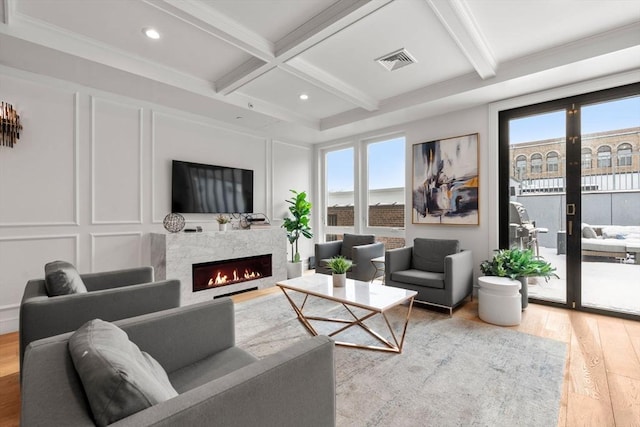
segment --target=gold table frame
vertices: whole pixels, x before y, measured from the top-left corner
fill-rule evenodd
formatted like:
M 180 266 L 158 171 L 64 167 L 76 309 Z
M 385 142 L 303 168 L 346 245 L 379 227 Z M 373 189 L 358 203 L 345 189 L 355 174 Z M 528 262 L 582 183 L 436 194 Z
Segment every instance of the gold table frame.
M 416 292 L 412 291 L 405 291 L 405 296 L 397 298 L 383 307 L 364 304 L 356 300 L 343 297 L 330 295 L 326 292 L 319 291 L 313 287 L 307 288 L 297 280 L 305 278 L 299 278 L 277 283 L 295 312 L 299 321 L 314 336 L 319 334 L 310 322 L 311 320 L 344 324 L 345 325 L 327 335 L 332 337 L 354 326 L 358 326 L 379 341 L 383 345 L 367 345 L 342 341 L 335 341 L 335 345 L 396 353 L 402 353 L 403 346 Z M 352 317 L 348 319 L 316 316 L 308 316 L 303 312 L 310 296 L 336 302 L 342 305 Z M 409 303 L 401 334 L 397 335 L 390 323 L 385 312 L 390 309 L 400 305 L 407 301 Z M 383 336 L 363 322 L 379 314 L 383 316 L 393 342 Z M 356 281 L 348 279 L 346 286 L 359 286 L 362 292 L 362 286 L 371 287 L 380 287 L 388 289 L 399 289 L 378 285 L 371 285 L 367 282 Z M 290 292 L 304 294 L 304 300 L 299 304 L 291 297 Z M 365 310 L 364 314 L 358 315 L 354 312 L 353 307 Z M 331 276 L 317 275 L 312 276 L 323 276 L 328 278 L 328 282 L 331 282 Z

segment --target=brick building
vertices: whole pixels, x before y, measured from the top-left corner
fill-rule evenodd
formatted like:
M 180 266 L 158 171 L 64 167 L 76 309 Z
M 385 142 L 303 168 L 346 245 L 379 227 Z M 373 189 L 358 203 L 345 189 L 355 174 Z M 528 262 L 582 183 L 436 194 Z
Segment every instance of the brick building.
M 583 176 L 602 176 L 614 174 L 626 174 L 637 173 L 640 169 L 640 127 L 624 129 L 582 135 L 581 163 Z M 565 174 L 565 138 L 550 139 L 513 144 L 510 148 L 510 155 L 512 171 L 512 178 L 521 182 L 529 180 L 547 180 L 562 179 Z

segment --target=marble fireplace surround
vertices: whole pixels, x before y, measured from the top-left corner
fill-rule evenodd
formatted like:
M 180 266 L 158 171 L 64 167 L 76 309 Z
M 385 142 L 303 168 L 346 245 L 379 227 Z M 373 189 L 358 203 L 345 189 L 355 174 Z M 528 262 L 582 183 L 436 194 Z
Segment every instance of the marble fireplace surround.
M 267 229 L 217 231 L 193 233 L 151 233 L 151 262 L 154 268 L 156 280 L 177 279 L 181 280 L 181 305 L 187 305 L 209 300 L 214 297 L 237 292 L 256 287 L 260 289 L 274 286 L 277 281 L 286 279 L 287 244 L 286 231 L 281 228 L 265 228 Z M 272 276 L 244 282 L 193 292 L 192 279 L 192 264 L 240 258 L 266 254 L 272 254 Z

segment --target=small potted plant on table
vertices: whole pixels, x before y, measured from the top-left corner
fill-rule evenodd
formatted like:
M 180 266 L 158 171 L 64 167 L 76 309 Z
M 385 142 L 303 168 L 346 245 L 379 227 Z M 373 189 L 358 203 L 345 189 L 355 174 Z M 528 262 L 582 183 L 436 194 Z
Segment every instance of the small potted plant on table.
M 230 222 L 230 218 L 221 214 L 219 214 L 216 219 L 219 225 L 219 230 L 222 231 L 226 231 L 227 227 Z
M 352 261 L 347 259 L 343 256 L 337 256 L 332 258 L 327 262 L 327 266 L 331 269 L 332 273 L 333 281 L 333 285 L 336 287 L 344 287 L 346 283 L 346 273 L 352 266 Z

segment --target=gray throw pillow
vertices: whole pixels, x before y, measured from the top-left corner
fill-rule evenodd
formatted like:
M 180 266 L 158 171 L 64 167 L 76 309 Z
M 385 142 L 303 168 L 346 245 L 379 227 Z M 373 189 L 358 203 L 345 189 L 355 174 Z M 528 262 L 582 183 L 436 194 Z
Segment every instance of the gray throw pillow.
M 70 263 L 63 261 L 54 261 L 46 264 L 45 267 L 45 287 L 49 296 L 56 296 L 80 293 L 86 293 L 87 289 L 75 267 Z
M 362 235 L 348 234 L 344 234 L 341 247 L 341 255 L 348 259 L 352 260 L 352 247 L 357 246 L 375 243 L 375 235 Z
M 431 239 L 421 238 L 415 238 L 412 253 L 412 260 L 413 268 L 424 271 L 444 273 L 444 258 L 449 255 L 459 252 L 459 240 L 453 240 Z
M 147 353 L 142 351 L 128 339 L 127 334 L 117 326 L 99 319 L 95 319 L 86 323 L 69 338 L 69 350 L 76 370 L 80 378 L 96 424 L 100 426 L 105 426 L 178 395 L 161 365 Z
M 590 239 L 594 239 L 597 238 L 597 234 L 593 228 L 589 225 L 583 222 L 582 227 L 582 237 Z

